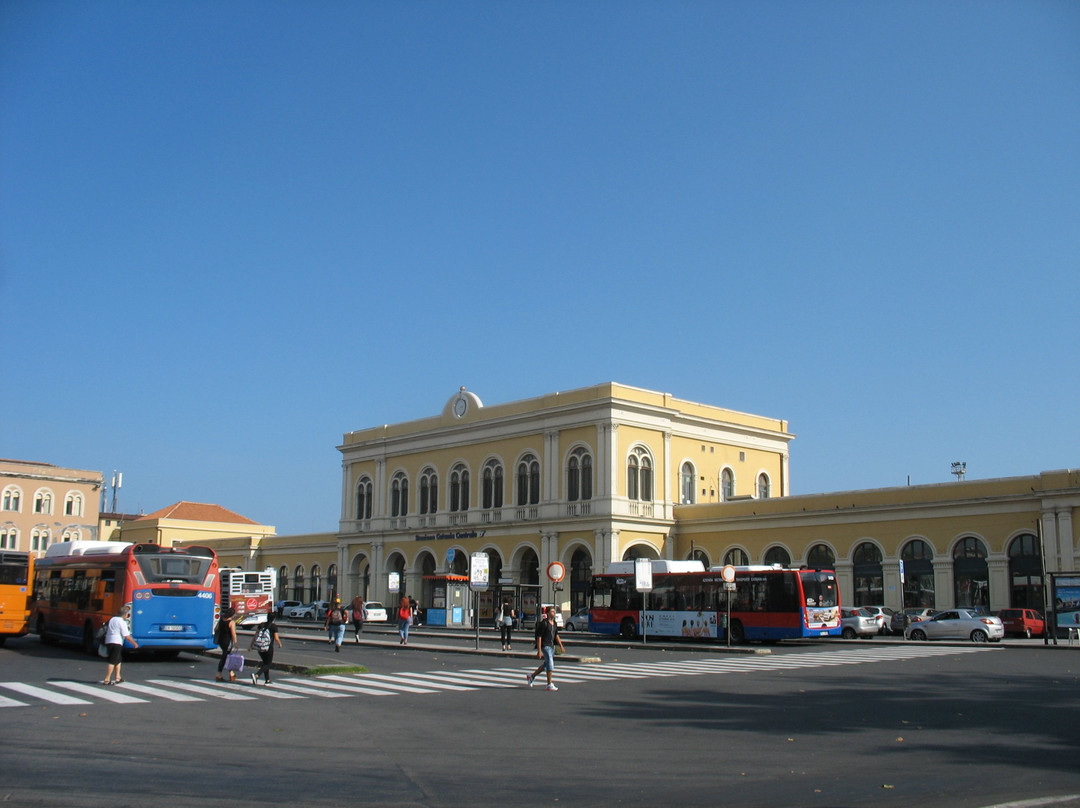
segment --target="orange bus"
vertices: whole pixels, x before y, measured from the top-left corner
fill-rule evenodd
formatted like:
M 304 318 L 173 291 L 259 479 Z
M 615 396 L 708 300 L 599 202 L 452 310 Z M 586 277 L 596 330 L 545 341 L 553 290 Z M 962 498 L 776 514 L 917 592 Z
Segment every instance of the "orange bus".
M 9 637 L 24 636 L 28 632 L 30 601 L 30 582 L 33 576 L 34 558 L 29 553 L 8 551 L 0 551 L 0 646 Z

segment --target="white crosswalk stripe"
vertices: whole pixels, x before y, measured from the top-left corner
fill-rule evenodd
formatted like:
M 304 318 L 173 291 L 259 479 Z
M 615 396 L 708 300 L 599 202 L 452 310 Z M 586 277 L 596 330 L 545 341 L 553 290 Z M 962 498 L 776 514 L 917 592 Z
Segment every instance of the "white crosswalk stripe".
M 526 667 L 476 668 L 390 675 L 365 673 L 277 679 L 269 687 L 238 683 L 212 682 L 180 678 L 158 678 L 106 687 L 99 683 L 54 679 L 41 684 L 0 681 L 0 689 L 19 695 L 16 699 L 0 694 L 0 707 L 25 707 L 37 701 L 60 705 L 81 706 L 104 702 L 116 704 L 144 704 L 159 700 L 203 703 L 217 699 L 232 701 L 255 701 L 262 699 L 351 698 L 366 696 L 400 696 L 526 687 L 525 675 L 534 669 L 531 663 Z M 994 651 L 990 648 L 918 645 L 891 645 L 874 648 L 816 650 L 780 655 L 755 654 L 736 657 L 581 665 L 559 664 L 554 675 L 559 685 L 583 685 L 615 681 L 801 670 Z M 542 674 L 535 684 L 542 686 Z

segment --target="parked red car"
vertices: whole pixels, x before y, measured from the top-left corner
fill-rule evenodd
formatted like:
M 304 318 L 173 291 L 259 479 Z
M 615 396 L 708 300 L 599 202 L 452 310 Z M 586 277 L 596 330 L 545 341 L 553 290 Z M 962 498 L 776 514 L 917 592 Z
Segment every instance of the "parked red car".
M 1037 610 L 1016 608 L 1000 610 L 997 615 L 1003 623 L 1006 635 L 1015 635 L 1027 637 L 1041 637 L 1045 631 L 1045 622 L 1043 617 Z

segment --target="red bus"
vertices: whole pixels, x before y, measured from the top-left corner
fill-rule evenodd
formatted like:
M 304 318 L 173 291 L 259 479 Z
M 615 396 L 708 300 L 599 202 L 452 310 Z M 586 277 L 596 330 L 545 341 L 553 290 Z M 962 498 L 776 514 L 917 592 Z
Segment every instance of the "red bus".
M 652 561 L 652 591 L 637 592 L 633 562 L 618 562 L 592 580 L 589 630 L 631 638 L 641 635 L 658 636 L 718 639 L 727 637 L 728 594 L 719 566 L 708 571 L 697 561 Z M 730 592 L 730 640 L 736 644 L 745 640 L 763 641 L 839 635 L 841 631 L 839 591 L 833 570 L 798 569 L 764 566 L 735 566 L 735 590 Z
M 214 649 L 214 631 L 219 615 L 218 561 L 215 552 L 207 547 L 166 548 L 155 545 L 92 541 L 72 541 L 49 545 L 44 557 L 36 561 L 30 620 L 34 630 L 43 642 L 63 641 L 80 644 L 90 653 L 96 652 L 95 631 L 124 606 L 131 606 L 131 633 L 141 650 L 176 652 Z
M 0 646 L 9 637 L 23 636 L 27 633 L 31 587 L 29 583 L 33 578 L 34 558 L 29 553 L 8 551 L 0 551 Z

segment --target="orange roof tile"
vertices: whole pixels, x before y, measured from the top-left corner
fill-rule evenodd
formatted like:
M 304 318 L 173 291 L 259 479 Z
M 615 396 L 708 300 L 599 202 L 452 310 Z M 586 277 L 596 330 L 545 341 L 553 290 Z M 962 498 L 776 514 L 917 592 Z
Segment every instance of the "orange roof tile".
M 247 524 L 258 524 L 258 523 L 218 505 L 181 501 L 150 514 L 139 517 L 136 521 L 156 519 L 171 519 L 191 521 L 238 523 Z

